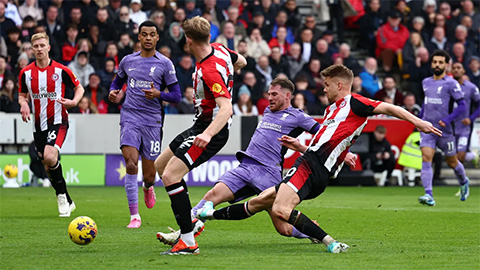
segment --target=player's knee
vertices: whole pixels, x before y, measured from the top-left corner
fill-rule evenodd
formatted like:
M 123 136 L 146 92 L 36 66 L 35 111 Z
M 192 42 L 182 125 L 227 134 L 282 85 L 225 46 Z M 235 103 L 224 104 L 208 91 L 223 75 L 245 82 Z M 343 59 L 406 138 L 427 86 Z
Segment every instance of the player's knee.
M 215 189 L 212 189 L 210 190 L 205 194 L 203 199 L 207 201 L 214 201 L 216 198 L 215 194 L 217 193 L 213 190 Z
M 138 164 L 133 161 L 127 160 L 126 163 L 126 167 L 127 173 L 136 173 L 138 169 Z
M 44 153 L 44 164 L 45 164 L 50 167 L 54 166 L 57 162 L 57 156 L 53 153 L 46 153 L 48 152 Z
M 161 161 L 157 158 L 154 163 L 154 167 L 156 172 L 158 172 L 158 174 L 162 177 L 164 169 L 164 166 L 162 166 Z

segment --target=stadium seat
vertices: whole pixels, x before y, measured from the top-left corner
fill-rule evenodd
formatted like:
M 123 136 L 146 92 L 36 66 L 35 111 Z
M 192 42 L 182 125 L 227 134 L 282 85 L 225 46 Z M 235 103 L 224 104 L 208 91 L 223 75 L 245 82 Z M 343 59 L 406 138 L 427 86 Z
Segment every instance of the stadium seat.
M 384 186 L 386 181 L 387 181 L 387 170 L 384 170 L 386 171 L 375 173 L 374 172 L 374 177 L 378 184 L 376 185 L 380 186 Z M 395 169 L 394 169 L 392 173 L 392 177 L 395 177 L 399 186 L 403 186 L 403 174 L 401 170 Z

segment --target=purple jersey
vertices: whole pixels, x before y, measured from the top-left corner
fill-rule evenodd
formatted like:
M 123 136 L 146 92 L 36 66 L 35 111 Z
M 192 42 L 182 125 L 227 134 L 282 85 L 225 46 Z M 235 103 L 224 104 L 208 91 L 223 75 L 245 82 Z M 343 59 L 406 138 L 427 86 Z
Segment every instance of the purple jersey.
M 422 83 L 424 94 L 425 96 L 423 108 L 423 120 L 428 121 L 441 130 L 445 134 L 453 134 L 453 130 L 452 125 L 447 124 L 446 127 L 441 127 L 438 122 L 448 116 L 451 112 L 451 106 L 453 101 L 458 101 L 464 98 L 461 88 L 457 81 L 448 76 L 444 76 L 442 79 L 436 80 L 431 77 L 425 78 Z
M 139 51 L 125 56 L 120 63 L 117 76 L 126 80 L 127 85 L 125 102 L 123 103 L 121 111 L 121 123 L 126 122 L 131 122 L 137 124 L 149 126 L 163 126 L 163 112 L 162 101 L 159 97 L 151 100 L 147 99 L 142 89 L 151 89 L 151 83 L 153 82 L 156 89 L 163 91 L 167 86 L 172 85 L 178 82 L 174 66 L 171 60 L 167 58 L 157 51 L 154 56 L 146 58 L 141 56 Z
M 464 95 L 464 99 L 466 104 L 466 112 L 455 120 L 454 124 L 455 128 L 455 132 L 460 131 L 460 133 L 463 129 L 467 129 L 470 130 L 470 126 L 466 126 L 461 123 L 461 119 L 462 120 L 466 118 L 469 118 L 471 113 L 472 113 L 472 103 L 477 104 L 480 100 L 480 98 L 479 89 L 472 83 L 470 81 L 464 80 L 462 84 L 460 86 L 462 91 Z
M 272 166 L 283 167 L 283 157 L 288 149 L 281 146 L 278 140 L 282 135 L 288 135 L 292 137 L 296 137 L 305 131 L 315 134 L 318 129 L 319 124 L 312 118 L 300 110 L 290 106 L 290 107 L 285 110 L 273 112 L 267 107 L 264 112 L 262 120 L 258 124 L 256 130 L 251 139 L 246 151 L 241 151 L 237 153 L 239 160 L 245 155 L 257 161 L 266 166 Z

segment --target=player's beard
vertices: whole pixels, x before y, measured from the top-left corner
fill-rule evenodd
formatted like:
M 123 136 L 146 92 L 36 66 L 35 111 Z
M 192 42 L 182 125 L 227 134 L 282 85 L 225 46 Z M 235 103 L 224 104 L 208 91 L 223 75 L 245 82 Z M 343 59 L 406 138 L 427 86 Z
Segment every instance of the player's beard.
M 443 74 L 445 70 L 446 69 L 435 68 L 434 67 L 433 72 L 436 76 L 439 76 Z

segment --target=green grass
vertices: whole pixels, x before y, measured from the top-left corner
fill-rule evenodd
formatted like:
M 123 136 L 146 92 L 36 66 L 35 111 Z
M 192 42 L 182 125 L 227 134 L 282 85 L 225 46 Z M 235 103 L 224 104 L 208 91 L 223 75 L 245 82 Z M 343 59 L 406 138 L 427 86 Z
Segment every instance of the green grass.
M 167 231 L 167 226 L 176 227 L 169 200 L 162 187 L 157 187 L 157 205 L 152 209 L 147 209 L 142 202 L 140 207 L 143 223 L 141 229 L 126 229 L 129 217 L 125 193 L 122 187 L 82 188 L 69 188 L 78 208 L 70 218 L 59 218 L 53 188 L 0 189 L 0 269 L 233 269 L 451 269 L 480 269 L 480 187 L 471 188 L 471 197 L 465 203 L 452 195 L 458 190 L 453 187 L 438 187 L 434 189 L 437 206 L 429 207 L 418 204 L 417 199 L 422 193 L 422 188 L 394 187 L 385 188 L 365 187 L 329 187 L 324 194 L 313 200 L 303 202 L 298 209 L 319 223 L 332 237 L 351 245 L 347 254 L 328 254 L 323 245 L 312 245 L 309 240 L 282 237 L 276 233 L 267 215 L 262 212 L 246 221 L 209 221 L 203 234 L 198 239 L 201 253 L 197 256 L 163 256 L 158 254 L 169 248 L 156 240 L 155 233 L 160 230 Z M 70 241 L 67 235 L 68 224 L 75 216 L 88 215 L 96 221 L 99 231 L 97 239 L 91 245 L 79 246 Z M 190 188 L 191 201 L 196 203 L 208 188 Z

